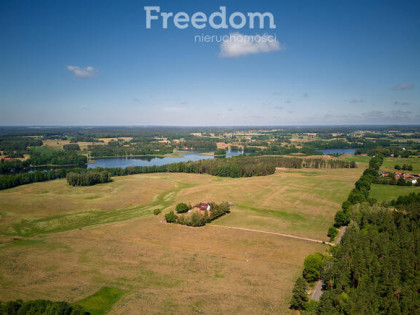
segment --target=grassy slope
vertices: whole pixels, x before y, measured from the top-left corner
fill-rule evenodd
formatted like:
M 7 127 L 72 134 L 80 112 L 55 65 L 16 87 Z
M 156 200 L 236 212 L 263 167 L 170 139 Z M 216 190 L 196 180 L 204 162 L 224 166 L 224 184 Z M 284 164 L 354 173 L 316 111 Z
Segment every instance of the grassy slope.
M 263 234 L 209 227 L 196 228 L 160 223 L 161 216 L 88 227 L 82 230 L 75 230 L 38 237 L 30 242 L 18 241 L 0 248 L 0 254 L 8 259 L 0 259 L 0 295 L 3 300 L 45 298 L 55 300 L 65 300 L 76 303 L 81 300 L 88 309 L 100 311 L 108 306 L 98 307 L 98 299 L 104 299 L 109 306 L 114 300 L 94 293 L 104 287 L 116 288 L 126 293 L 112 306 L 112 313 L 124 314 L 147 313 L 235 313 L 282 314 L 286 313 L 294 281 L 301 271 L 304 258 L 309 254 L 326 250 L 326 245 Z
M 232 213 L 216 221 L 216 224 L 255 228 L 316 238 L 326 239 L 325 233 L 341 203 L 347 196 L 363 169 L 343 170 L 305 170 L 281 171 L 272 176 L 234 179 L 192 174 L 158 174 L 138 175 L 116 178 L 114 182 L 90 187 L 69 187 L 63 180 L 27 185 L 0 192 L 0 230 L 7 234 L 36 235 L 28 239 L 12 239 L 3 233 L 0 255 L 6 259 L 0 260 L 0 295 L 2 300 L 42 298 L 75 302 L 82 300 L 90 310 L 104 313 L 111 307 L 111 313 L 189 313 L 195 312 L 218 313 L 286 313 L 294 281 L 301 271 L 303 260 L 308 254 L 327 249 L 324 245 L 265 234 L 212 227 L 194 228 L 163 223 L 163 214 L 156 216 L 151 215 L 153 208 L 172 209 L 177 202 L 221 201 L 225 200 L 235 203 Z M 125 291 L 119 300 L 101 289 L 104 287 Z M 96 307 L 100 298 L 108 301 L 104 308 Z M 76 226 L 87 226 L 80 230 Z
M 325 232 L 340 204 L 345 199 L 362 169 L 339 169 L 337 170 L 306 170 L 282 171 L 270 176 L 234 179 L 192 174 L 154 174 L 117 177 L 112 183 L 86 187 L 69 187 L 64 180 L 59 180 L 22 186 L 0 192 L 0 234 L 7 235 L 30 236 L 67 230 L 92 225 L 126 220 L 151 214 L 155 208 L 168 209 L 178 202 L 187 202 L 193 204 L 204 201 L 228 201 L 235 204 L 231 214 L 217 222 L 221 224 L 264 229 L 276 232 L 288 233 L 326 240 Z

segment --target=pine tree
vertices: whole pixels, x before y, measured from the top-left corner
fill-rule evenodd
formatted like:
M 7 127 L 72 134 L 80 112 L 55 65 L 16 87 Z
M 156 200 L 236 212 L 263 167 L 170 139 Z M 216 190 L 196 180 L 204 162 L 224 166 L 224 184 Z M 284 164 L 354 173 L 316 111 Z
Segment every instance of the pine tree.
M 290 304 L 290 308 L 296 310 L 304 310 L 306 302 L 308 302 L 308 297 L 306 291 L 306 281 L 301 277 L 299 277 L 296 281 L 293 290 L 293 295 Z

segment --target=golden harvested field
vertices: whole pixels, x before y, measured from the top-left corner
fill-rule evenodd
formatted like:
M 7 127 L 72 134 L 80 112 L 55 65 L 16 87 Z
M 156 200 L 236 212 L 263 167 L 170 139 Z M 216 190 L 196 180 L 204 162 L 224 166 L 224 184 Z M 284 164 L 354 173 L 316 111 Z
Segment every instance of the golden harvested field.
M 41 298 L 83 303 L 94 308 L 91 296 L 105 287 L 121 290 L 122 296 L 110 305 L 110 314 L 167 313 L 289 313 L 288 306 L 294 281 L 302 270 L 303 260 L 308 254 L 327 250 L 327 245 L 273 235 L 208 225 L 200 229 L 163 223 L 163 214 L 173 208 L 179 202 L 226 201 L 233 202 L 232 213 L 215 221 L 213 225 L 250 228 L 324 240 L 328 240 L 325 233 L 341 203 L 347 196 L 363 169 L 330 170 L 281 170 L 272 176 L 233 179 L 194 174 L 145 174 L 114 178 L 114 182 L 88 187 L 70 187 L 62 180 L 26 185 L 0 192 L 0 300 Z M 164 213 L 157 216 L 152 215 L 153 209 L 163 209 Z

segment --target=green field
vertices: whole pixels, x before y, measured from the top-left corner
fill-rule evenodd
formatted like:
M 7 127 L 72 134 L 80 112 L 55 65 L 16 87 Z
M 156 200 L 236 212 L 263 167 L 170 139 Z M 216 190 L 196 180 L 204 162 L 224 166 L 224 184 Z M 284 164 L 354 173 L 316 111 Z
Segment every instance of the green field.
M 412 187 L 402 186 L 392 185 L 372 184 L 370 193 L 369 197 L 374 198 L 380 202 L 385 201 L 390 201 L 398 198 L 399 196 L 404 195 L 408 195 L 408 194 L 413 192 L 418 193 L 420 192 L 420 187 L 410 186 Z
M 385 158 L 383 163 L 381 169 L 394 172 L 397 171 L 394 167 L 397 164 L 401 166 L 402 168 L 403 164 L 409 164 L 413 166 L 413 170 L 411 171 L 401 171 L 404 172 L 418 174 L 420 174 L 420 158 L 394 158 L 388 157 L 386 158 Z
M 325 234 L 342 202 L 347 197 L 363 168 L 354 169 L 316 170 L 312 169 L 292 170 L 282 169 L 270 176 L 246 178 L 221 178 L 208 175 L 159 173 L 116 177 L 113 182 L 87 187 L 69 187 L 64 179 L 21 186 L 0 192 L 0 291 L 1 300 L 36 299 L 64 300 L 73 303 L 79 303 L 94 314 L 116 313 L 121 314 L 144 313 L 237 313 L 280 314 L 289 313 L 288 306 L 294 281 L 302 271 L 303 261 L 308 254 L 327 251 L 327 245 L 275 235 L 241 230 L 228 229 L 214 225 L 248 228 L 328 241 Z M 234 204 L 231 213 L 204 227 L 194 228 L 164 222 L 163 216 L 179 202 L 196 203 L 204 201 L 228 201 Z M 163 213 L 157 216 L 152 215 L 154 209 L 162 209 Z
M 347 155 L 347 154 L 339 157 L 339 159 L 346 161 L 354 161 L 358 163 L 362 163 L 368 165 L 369 162 L 372 157 L 368 156 L 352 155 Z
M 97 292 L 92 295 L 74 303 L 84 307 L 84 309 L 89 311 L 93 315 L 99 315 L 106 314 L 112 307 L 122 296 L 125 292 L 117 288 L 103 287 Z
M 411 173 L 420 174 L 420 158 L 416 157 L 408 158 L 401 158 L 385 157 L 381 169 L 382 170 L 390 171 L 395 172 L 394 166 L 399 164 L 402 168 L 403 164 L 409 164 L 413 166 L 413 171 L 405 171 Z M 369 161 L 372 158 L 369 156 L 359 156 L 343 155 L 340 159 L 347 161 L 353 161 L 364 164 L 368 165 Z

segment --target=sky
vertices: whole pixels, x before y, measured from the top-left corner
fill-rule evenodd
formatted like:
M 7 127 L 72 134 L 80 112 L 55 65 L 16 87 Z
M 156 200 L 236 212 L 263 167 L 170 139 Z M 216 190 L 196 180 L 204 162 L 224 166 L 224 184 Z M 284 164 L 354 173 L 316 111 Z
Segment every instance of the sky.
M 281 1 L 250 0 L 230 1 L 76 0 L 69 1 L 23 0 L 16 1 L 0 0 L 0 125 L 70 126 L 121 125 L 220 126 L 399 124 L 420 124 L 420 1 L 361 1 L 357 0 Z M 227 28 L 213 28 L 208 20 L 212 12 L 221 12 L 220 6 L 226 8 Z M 272 13 L 275 28 L 271 28 L 267 16 L 262 29 L 257 22 L 252 29 L 247 13 Z M 168 18 L 167 29 L 163 28 L 162 12 L 185 12 L 191 21 L 183 22 L 184 14 L 179 15 L 178 24 L 188 28 L 178 29 L 173 17 Z M 195 12 L 202 12 L 208 18 L 204 28 L 195 28 L 191 20 Z M 150 11 L 158 19 L 150 21 L 150 28 L 146 27 L 146 7 L 159 7 L 160 12 Z M 213 42 L 199 42 L 204 36 L 213 37 Z M 239 14 L 229 24 L 229 16 Z M 243 28 L 240 13 L 245 17 Z M 270 41 L 261 41 L 264 34 Z M 215 18 L 216 25 L 222 21 Z

